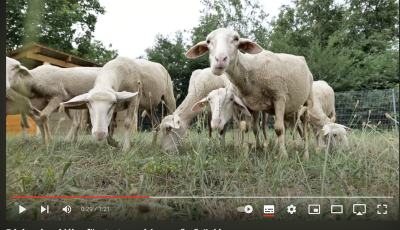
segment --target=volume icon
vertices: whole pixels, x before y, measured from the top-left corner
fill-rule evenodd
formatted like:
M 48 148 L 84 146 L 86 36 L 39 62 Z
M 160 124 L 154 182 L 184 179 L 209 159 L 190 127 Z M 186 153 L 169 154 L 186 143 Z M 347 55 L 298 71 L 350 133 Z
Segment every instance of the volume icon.
M 67 206 L 65 206 L 62 210 L 67 213 L 70 213 L 71 212 L 71 208 L 68 204 Z

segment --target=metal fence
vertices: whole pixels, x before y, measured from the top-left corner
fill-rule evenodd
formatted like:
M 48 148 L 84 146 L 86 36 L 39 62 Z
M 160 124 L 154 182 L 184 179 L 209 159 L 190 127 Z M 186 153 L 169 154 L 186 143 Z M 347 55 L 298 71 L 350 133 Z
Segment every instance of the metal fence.
M 390 115 L 393 119 L 398 120 L 399 116 L 399 89 L 388 89 L 384 90 L 353 91 L 343 92 L 335 92 L 336 123 L 342 124 L 354 129 L 361 129 L 363 122 L 368 123 L 371 125 L 379 125 L 378 128 L 382 130 L 394 130 L 398 131 L 398 124 L 385 116 L 386 113 Z M 139 118 L 142 129 L 151 129 L 151 123 L 147 116 L 142 123 L 140 116 Z M 273 116 L 268 116 L 268 127 L 272 129 L 274 125 Z M 157 113 L 160 118 L 161 116 L 161 107 L 159 106 Z M 196 122 L 195 119 L 191 122 Z M 232 126 L 232 121 L 230 125 Z M 139 117 L 141 112 L 140 110 Z
M 399 116 L 399 89 L 387 89 L 385 90 L 377 90 L 359 91 L 341 92 L 335 93 L 336 122 L 340 124 L 346 125 L 351 128 L 358 129 L 362 127 L 363 122 L 373 125 L 379 125 L 378 128 L 385 130 L 394 130 L 398 131 L 398 124 L 389 118 L 387 118 L 385 114 L 389 114 L 393 119 L 398 120 Z

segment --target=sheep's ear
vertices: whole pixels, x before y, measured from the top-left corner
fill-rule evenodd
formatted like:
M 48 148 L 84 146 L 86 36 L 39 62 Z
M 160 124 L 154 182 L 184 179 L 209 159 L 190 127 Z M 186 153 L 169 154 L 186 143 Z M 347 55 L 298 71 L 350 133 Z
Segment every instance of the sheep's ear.
M 174 129 L 180 129 L 181 125 L 180 127 L 180 118 L 176 116 L 172 116 L 174 117 L 169 121 L 166 121 L 165 124 Z
M 200 42 L 190 49 L 185 55 L 188 58 L 196 58 L 201 56 L 205 54 L 208 50 L 207 43 L 206 41 L 201 41 L 203 42 Z
M 19 72 L 21 77 L 32 78 L 33 78 L 33 76 L 25 66 L 20 65 L 19 68 Z
M 263 50 L 257 43 L 253 42 L 252 41 L 248 39 L 240 38 L 239 40 L 239 44 L 238 48 L 243 51 L 250 54 L 255 54 L 259 53 Z
M 122 92 L 116 92 L 116 97 L 117 101 L 123 101 L 132 99 L 132 98 L 138 94 L 138 92 L 133 93 L 124 91 Z
M 252 116 L 250 112 L 249 112 L 247 108 L 244 104 L 240 98 L 234 95 L 234 100 L 235 104 L 239 106 L 241 111 L 247 116 L 251 116 L 250 117 Z
M 197 111 L 201 108 L 208 104 L 208 97 L 206 97 L 204 98 L 198 102 L 193 106 L 191 110 L 193 111 Z
M 60 106 L 67 107 L 75 107 L 83 104 L 87 102 L 87 97 L 88 93 L 84 93 L 86 94 L 82 94 L 71 99 L 69 101 L 60 103 Z
M 331 123 L 324 125 L 322 131 L 323 135 L 326 135 L 330 133 L 335 134 L 339 133 L 343 133 L 344 131 L 342 130 L 348 131 L 352 130 L 351 129 L 343 125 L 335 123 Z M 343 131 L 340 131 L 341 130 Z

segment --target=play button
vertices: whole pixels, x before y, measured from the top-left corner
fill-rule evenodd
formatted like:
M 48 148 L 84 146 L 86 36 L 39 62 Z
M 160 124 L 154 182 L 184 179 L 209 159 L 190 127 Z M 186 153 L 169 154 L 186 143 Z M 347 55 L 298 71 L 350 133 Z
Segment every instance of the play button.
M 21 213 L 25 211 L 26 209 L 20 205 L 19 206 L 19 213 Z
M 244 209 L 245 212 L 249 214 L 250 213 L 252 213 L 253 209 L 254 208 L 250 205 L 246 205 Z

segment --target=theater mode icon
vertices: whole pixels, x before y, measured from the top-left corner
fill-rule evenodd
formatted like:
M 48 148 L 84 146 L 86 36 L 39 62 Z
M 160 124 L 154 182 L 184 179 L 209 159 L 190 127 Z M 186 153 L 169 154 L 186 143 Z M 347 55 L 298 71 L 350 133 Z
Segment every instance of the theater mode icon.
M 343 205 L 331 205 L 331 213 L 334 214 L 343 214 Z

